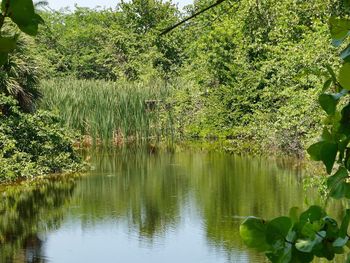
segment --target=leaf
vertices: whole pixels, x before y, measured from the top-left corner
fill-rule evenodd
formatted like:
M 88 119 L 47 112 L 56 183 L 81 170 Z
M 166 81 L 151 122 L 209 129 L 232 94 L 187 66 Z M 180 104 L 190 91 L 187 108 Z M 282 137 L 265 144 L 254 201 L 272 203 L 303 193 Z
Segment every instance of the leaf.
M 341 116 L 340 125 L 338 129 L 338 132 L 347 136 L 348 138 L 350 135 L 350 103 L 344 107 L 341 112 Z
M 335 174 L 327 179 L 327 184 L 328 188 L 330 191 L 330 196 L 336 199 L 339 199 L 345 197 L 347 193 L 350 189 L 350 184 L 346 183 L 346 179 L 348 179 L 348 173 L 346 169 L 347 168 L 341 167 Z
M 342 66 L 339 73 L 338 80 L 341 86 L 345 89 L 349 90 L 350 88 L 350 63 L 348 62 L 347 62 L 342 65 Z
M 336 75 L 333 70 L 331 66 L 328 64 L 325 65 L 325 66 L 327 70 L 331 76 L 333 82 L 336 83 L 337 83 L 337 80 Z
M 307 253 L 313 252 L 312 251 L 315 247 L 316 246 L 321 243 L 326 236 L 326 232 L 325 231 L 321 231 L 319 232 L 318 232 L 314 239 L 307 239 L 305 240 L 301 239 L 296 242 L 295 246 L 299 251 Z
M 36 35 L 38 31 L 38 24 L 43 23 L 43 19 L 37 14 L 35 12 L 34 6 L 32 0 L 8 0 L 9 4 L 9 8 L 7 11 L 8 16 L 11 18 L 14 23 L 16 23 L 19 28 L 24 32 L 30 35 Z M 5 6 L 7 1 L 2 1 L 2 7 L 3 13 L 6 8 Z
M 338 145 L 335 143 L 327 141 L 320 141 L 310 146 L 307 150 L 307 151 L 313 160 L 317 161 L 321 161 L 325 164 L 327 172 L 329 175 L 331 173 L 336 157 L 338 149 Z
M 336 111 L 336 107 L 338 103 L 339 99 L 338 99 L 334 96 L 330 94 L 321 94 L 319 97 L 319 103 L 324 111 L 329 115 L 334 115 L 334 114 Z
M 18 25 L 21 30 L 29 35 L 33 36 L 37 35 L 38 31 L 38 26 L 39 24 L 43 24 L 44 22 L 40 16 L 36 14 L 34 14 L 34 17 L 32 19 L 31 23 L 30 23 L 23 25 Z
M 350 55 L 350 45 L 348 45 L 340 54 L 340 56 L 344 61 L 348 59 Z
M 331 78 L 330 78 L 324 83 L 323 87 L 322 92 L 324 92 L 329 89 L 332 83 L 333 83 L 333 79 Z
M 324 210 L 321 207 L 317 206 L 312 206 L 310 207 L 300 215 L 299 221 L 304 223 L 308 222 L 312 223 L 321 219 L 326 216 L 326 214 Z
M 260 218 L 252 217 L 248 217 L 240 226 L 240 235 L 243 240 L 244 243 L 249 247 L 257 249 L 259 251 L 264 251 L 268 250 L 270 246 L 267 244 L 266 239 L 266 222 Z
M 333 247 L 344 247 L 349 240 L 350 239 L 346 236 L 345 238 L 340 238 L 342 237 L 337 238 L 332 244 Z
M 0 66 L 6 64 L 6 63 L 8 60 L 8 53 L 0 52 Z
M 267 253 L 266 255 L 270 260 L 272 262 L 284 263 L 288 263 L 291 262 L 292 258 L 292 246 L 289 244 L 287 244 L 284 248 L 279 250 L 274 253 Z
M 347 233 L 350 221 L 350 209 L 347 209 L 345 213 L 345 215 L 342 221 L 339 232 L 340 237 L 346 237 L 347 235 Z
M 340 43 L 338 42 L 332 44 L 336 44 L 334 45 L 339 46 L 342 42 L 347 36 L 350 29 L 350 20 L 341 18 L 341 19 L 333 17 L 331 17 L 329 21 L 331 37 L 335 40 L 340 41 Z
M 288 233 L 292 226 L 292 222 L 290 218 L 288 217 L 279 217 L 272 220 L 267 224 L 266 231 L 266 240 L 270 245 L 274 245 L 275 241 L 281 240 L 284 242 Z
M 17 37 L 1 37 L 0 35 L 0 52 L 3 53 L 8 53 L 14 50 L 16 46 L 16 43 Z

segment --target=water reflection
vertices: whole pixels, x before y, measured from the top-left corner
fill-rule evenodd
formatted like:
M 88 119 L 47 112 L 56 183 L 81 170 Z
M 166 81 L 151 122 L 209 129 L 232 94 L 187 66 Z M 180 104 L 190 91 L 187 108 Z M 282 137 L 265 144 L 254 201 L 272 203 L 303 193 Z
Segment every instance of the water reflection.
M 63 218 L 64 210 L 73 194 L 75 185 L 74 179 L 68 177 L 63 179 L 57 180 L 53 178 L 39 181 L 31 184 L 19 186 L 11 186 L 0 192 L 0 262 L 4 263 L 19 262 L 37 263 L 46 262 L 43 251 L 43 238 L 38 233 L 49 231 L 54 229 L 58 229 Z
M 302 188 L 300 171 L 285 168 L 285 164 L 266 159 L 254 159 L 215 153 L 169 153 L 149 154 L 136 149 L 135 151 L 90 153 L 90 157 L 95 168 L 89 175 L 78 179 L 76 183 L 69 181 L 53 182 L 36 190 L 16 190 L 18 194 L 7 194 L 5 198 L 7 204 L 1 206 L 1 233 L 2 238 L 1 257 L 7 260 L 2 262 L 117 262 L 163 262 L 265 262 L 264 256 L 246 249 L 240 239 L 238 230 L 241 219 L 249 214 L 269 218 L 287 213 L 291 206 L 304 206 L 305 195 Z M 27 259 L 33 254 L 33 260 Z M 313 199 L 310 192 L 308 198 Z

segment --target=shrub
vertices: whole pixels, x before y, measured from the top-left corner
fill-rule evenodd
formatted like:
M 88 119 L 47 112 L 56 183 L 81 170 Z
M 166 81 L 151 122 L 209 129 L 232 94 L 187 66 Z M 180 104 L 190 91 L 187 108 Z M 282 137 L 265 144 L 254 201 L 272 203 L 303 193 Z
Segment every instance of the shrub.
M 51 173 L 76 171 L 81 168 L 81 161 L 74 150 L 72 144 L 74 137 L 69 133 L 61 125 L 58 117 L 46 111 L 38 111 L 33 114 L 24 113 L 20 111 L 17 101 L 8 96 L 0 95 L 0 182 L 18 179 L 32 178 L 39 175 Z

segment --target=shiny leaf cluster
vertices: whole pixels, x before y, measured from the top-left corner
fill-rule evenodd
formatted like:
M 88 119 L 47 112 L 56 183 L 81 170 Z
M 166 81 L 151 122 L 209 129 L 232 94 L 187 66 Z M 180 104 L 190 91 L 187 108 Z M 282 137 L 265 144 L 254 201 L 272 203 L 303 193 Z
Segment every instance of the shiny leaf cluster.
M 265 221 L 261 218 L 251 217 L 247 218 L 240 226 L 240 235 L 247 246 L 251 247 L 264 252 L 271 262 L 311 262 L 315 257 L 325 258 L 329 260 L 333 260 L 336 254 L 343 254 L 345 246 L 349 245 L 349 237 L 347 234 L 350 218 L 350 210 L 346 210 L 345 216 L 339 226 L 335 220 L 328 216 L 324 210 L 318 206 L 312 206 L 300 214 L 298 208 L 291 208 L 289 217 L 284 216 L 276 218 L 270 221 Z

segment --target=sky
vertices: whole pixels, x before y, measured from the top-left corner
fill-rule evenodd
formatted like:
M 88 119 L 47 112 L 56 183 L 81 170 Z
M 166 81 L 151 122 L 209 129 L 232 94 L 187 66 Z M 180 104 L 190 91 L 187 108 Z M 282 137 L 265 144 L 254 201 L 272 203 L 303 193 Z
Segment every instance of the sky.
M 69 7 L 73 8 L 75 4 L 78 4 L 78 6 L 87 7 L 93 8 L 97 6 L 106 7 L 115 7 L 118 2 L 118 0 L 48 0 L 49 4 L 50 7 L 57 10 L 64 7 Z M 193 0 L 172 0 L 174 3 L 178 3 L 180 8 L 184 6 L 193 2 Z

